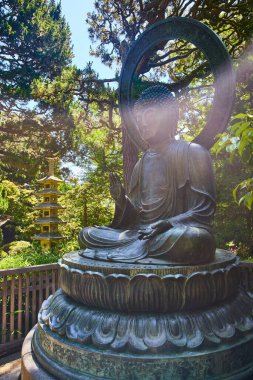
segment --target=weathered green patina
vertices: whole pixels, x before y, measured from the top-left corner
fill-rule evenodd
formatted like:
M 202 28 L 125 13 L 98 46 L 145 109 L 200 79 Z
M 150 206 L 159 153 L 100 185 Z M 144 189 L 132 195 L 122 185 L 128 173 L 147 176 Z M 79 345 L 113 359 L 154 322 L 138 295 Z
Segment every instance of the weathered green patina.
M 207 150 L 198 144 L 175 140 L 178 117 L 178 107 L 176 101 L 168 90 L 163 86 L 155 86 L 147 89 L 142 93 L 135 106 L 135 115 L 140 133 L 148 144 L 148 148 L 134 167 L 127 196 L 117 177 L 112 178 L 111 193 L 116 203 L 116 211 L 113 223 L 110 227 L 86 227 L 79 234 L 80 247 L 85 249 L 80 254 L 85 257 L 94 259 L 121 262 L 134 262 L 156 264 L 200 264 L 210 262 L 214 259 L 215 249 L 215 243 L 211 228 L 211 224 L 215 209 L 215 188 L 211 161 Z

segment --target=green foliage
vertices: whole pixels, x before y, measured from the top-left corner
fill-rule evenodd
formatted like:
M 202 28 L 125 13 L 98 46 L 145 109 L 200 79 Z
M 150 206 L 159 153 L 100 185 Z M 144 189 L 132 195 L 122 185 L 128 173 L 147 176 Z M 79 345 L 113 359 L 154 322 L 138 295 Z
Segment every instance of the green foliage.
M 16 268 L 21 267 L 25 267 L 30 265 L 28 258 L 25 254 L 24 255 L 12 256 L 6 257 L 0 260 L 0 269 Z
M 218 193 L 218 199 L 217 210 L 215 218 L 215 228 L 216 236 L 220 245 L 225 247 L 225 242 L 234 241 L 238 255 L 244 258 L 253 254 L 253 223 L 252 204 L 253 200 L 252 157 L 253 146 L 252 119 L 251 111 L 247 113 L 241 113 L 237 114 L 233 117 L 231 125 L 226 132 L 220 135 L 212 150 L 216 153 L 216 173 Z M 243 102 L 244 108 L 247 108 L 247 103 Z M 242 102 L 240 98 L 238 102 Z
M 238 156 L 233 160 L 231 160 L 227 152 L 221 152 L 218 157 L 214 157 L 214 164 L 217 192 L 217 206 L 214 221 L 214 235 L 216 239 L 217 246 L 224 249 L 228 248 L 227 243 L 233 241 L 237 247 L 244 245 L 244 250 L 243 255 L 247 254 L 250 255 L 253 247 L 253 243 L 252 239 L 253 233 L 253 218 L 252 211 L 243 206 L 239 207 L 233 198 L 232 189 L 249 174 L 249 169 L 241 161 Z M 239 249 L 237 254 L 241 255 L 242 249 Z
M 87 24 L 88 22 L 90 36 L 92 43 L 91 53 L 96 56 L 101 58 L 101 61 L 111 66 L 112 62 L 119 62 L 119 57 L 124 55 L 124 46 L 133 42 L 145 28 L 152 24 L 169 16 L 179 16 L 192 17 L 208 24 L 222 37 L 233 56 L 238 56 L 241 52 L 243 41 L 249 41 L 253 33 L 252 16 L 253 10 L 251 0 L 231 1 L 217 0 L 213 2 L 206 0 L 199 2 L 192 0 L 188 1 L 168 0 L 163 1 L 157 0 L 143 1 L 145 0 L 134 1 L 124 0 L 120 1 L 114 0 L 103 0 L 101 1 L 95 1 L 95 10 L 88 15 Z M 122 41 L 126 42 L 123 46 Z
M 247 208 L 251 210 L 252 209 L 253 197 L 253 178 L 248 178 L 237 185 L 233 191 L 233 195 L 235 200 L 237 201 L 238 197 L 238 194 L 242 193 L 241 194 L 240 198 L 239 196 L 238 204 L 240 205 L 243 203 Z
M 253 160 L 253 154 L 252 156 L 253 148 L 253 115 L 249 113 L 245 114 L 241 113 L 233 116 L 233 123 L 227 132 L 220 135 L 219 138 L 214 147 L 214 151 L 218 154 L 224 150 L 230 154 L 230 159 L 238 159 L 238 154 L 247 167 L 251 168 L 251 172 L 252 174 Z M 252 209 L 253 197 L 253 178 L 242 179 L 242 181 L 234 187 L 233 194 L 234 200 L 238 202 L 239 205 L 244 204 L 248 209 Z
M 8 202 L 6 190 L 3 184 L 0 184 L 0 214 L 4 213 L 8 208 Z
M 0 0 L 0 32 L 1 36 L 0 51 L 1 60 L 0 67 L 0 89 L 1 93 L 0 106 L 0 137 L 1 141 L 0 154 L 0 177 L 21 183 L 31 181 L 32 177 L 38 172 L 43 161 L 43 156 L 66 152 L 69 148 L 71 143 L 71 131 L 74 127 L 71 118 L 62 106 L 50 106 L 44 102 L 34 103 L 35 97 L 32 93 L 33 82 L 42 78 L 46 80 L 52 80 L 60 74 L 63 68 L 70 64 L 72 56 L 69 28 L 61 14 L 61 4 L 52 0 Z
M 28 189 L 25 187 L 19 186 L 12 182 L 7 180 L 3 180 L 1 184 L 2 189 L 5 191 L 6 202 L 7 206 L 4 211 L 6 215 L 15 222 L 16 226 L 16 238 L 25 240 L 30 239 L 34 233 L 36 229 L 34 225 L 34 221 L 36 218 L 37 213 L 34 209 L 34 205 L 38 202 L 34 194 L 34 190 Z
M 66 66 L 70 61 L 72 54 L 70 44 L 70 32 L 65 20 L 61 15 L 61 6 L 54 1 L 36 0 L 0 0 L 0 23 L 1 39 L 0 52 L 1 56 L 0 75 L 0 80 L 3 99 L 8 102 L 12 99 L 25 99 L 30 98 L 31 92 L 31 85 L 34 79 L 39 77 L 52 78 L 60 73 L 62 68 Z
M 43 100 L 44 101 L 56 106 L 61 106 L 63 105 L 68 108 L 72 105 L 73 101 L 73 93 L 76 89 L 78 81 L 80 78 L 80 71 L 74 66 L 64 68 L 59 75 L 53 81 L 48 78 L 46 80 L 42 77 L 34 80 L 32 84 L 32 93 L 35 99 L 39 101 Z
M 69 188 L 60 199 L 61 204 L 65 206 L 65 210 L 62 214 L 62 219 L 67 223 L 60 226 L 60 231 L 65 238 L 58 250 L 63 253 L 74 250 L 79 249 L 77 238 L 82 227 L 93 225 L 109 225 L 112 221 L 114 209 L 114 205 L 109 193 L 108 173 L 97 175 L 93 173 L 89 175 L 89 181 L 87 181 L 83 184 L 76 183 Z
M 14 256 L 32 248 L 32 244 L 30 242 L 24 241 L 15 241 L 13 242 L 8 244 L 1 248 L 3 249 L 7 252 L 9 256 Z
M 236 115 L 232 118 L 232 124 L 228 131 L 218 136 L 219 138 L 214 147 L 217 154 L 224 150 L 232 154 L 236 153 L 238 151 L 239 155 L 242 157 L 243 161 L 250 165 L 253 165 L 253 159 L 252 155 L 253 147 L 253 115 L 240 113 Z
M 14 254 L 10 254 L 0 260 L 0 269 L 15 268 L 36 265 L 47 264 L 51 263 L 55 263 L 61 258 L 62 254 L 57 251 L 47 252 L 42 251 L 40 247 L 35 245 L 30 245 L 22 249 Z M 25 242 L 14 242 L 12 245 L 21 248 L 21 245 L 24 245 Z

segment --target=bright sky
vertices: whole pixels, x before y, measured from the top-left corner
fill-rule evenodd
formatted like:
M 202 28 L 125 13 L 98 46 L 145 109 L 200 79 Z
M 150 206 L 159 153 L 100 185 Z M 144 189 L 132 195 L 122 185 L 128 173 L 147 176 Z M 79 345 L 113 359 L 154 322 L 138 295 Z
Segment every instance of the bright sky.
M 62 9 L 62 13 L 65 17 L 70 27 L 72 35 L 73 50 L 75 57 L 73 60 L 73 62 L 77 67 L 81 69 L 85 67 L 87 62 L 89 61 L 93 62 L 93 67 L 99 74 L 99 78 L 112 78 L 114 74 L 113 70 L 102 64 L 99 59 L 89 55 L 89 50 L 91 42 L 88 36 L 88 26 L 85 21 L 87 17 L 87 13 L 92 11 L 94 8 L 93 4 L 95 0 L 61 0 Z

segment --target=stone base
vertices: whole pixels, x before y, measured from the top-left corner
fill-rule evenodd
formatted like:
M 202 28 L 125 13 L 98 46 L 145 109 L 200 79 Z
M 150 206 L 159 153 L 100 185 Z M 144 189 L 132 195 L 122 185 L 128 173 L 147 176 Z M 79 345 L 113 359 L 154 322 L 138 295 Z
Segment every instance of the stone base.
M 38 330 L 37 335 L 40 342 L 44 345 L 45 351 L 51 353 L 55 343 L 47 333 L 54 332 L 59 338 L 63 337 L 72 342 L 87 346 L 91 346 L 95 349 L 111 350 L 122 353 L 127 352 L 143 354 L 158 354 L 176 351 L 180 352 L 194 349 L 195 350 L 225 344 L 230 340 L 238 338 L 253 330 L 253 299 L 242 290 L 233 300 L 214 307 L 198 310 L 194 312 L 154 313 L 134 313 L 116 312 L 95 308 L 89 308 L 74 301 L 59 288 L 55 293 L 44 302 L 38 316 Z
M 238 380 L 249 380 L 253 378 L 253 333 L 249 334 L 243 338 L 223 345 L 218 348 L 206 349 L 198 352 L 192 351 L 174 354 L 152 355 L 123 354 L 115 353 L 111 351 L 95 350 L 90 347 L 72 343 L 52 332 L 47 331 L 47 335 L 50 340 L 54 341 L 54 348 L 61 357 L 63 362 L 58 363 L 53 356 L 53 351 L 51 356 L 46 355 L 43 349 L 38 342 L 36 335 L 36 330 L 33 329 L 28 335 L 24 343 L 22 353 L 22 380 L 53 380 L 57 379 L 68 380 L 111 379 L 126 380 L 130 379 L 141 380 L 181 380 L 206 379 L 219 380 L 223 379 Z M 32 353 L 31 342 L 33 336 L 33 348 L 40 363 L 36 361 Z M 76 352 L 82 350 L 82 357 L 79 356 L 79 362 L 76 361 Z M 51 372 L 51 374 L 47 373 L 44 368 Z
M 77 252 L 65 255 L 61 263 L 61 288 L 43 302 L 38 318 L 37 328 L 29 334 L 24 343 L 22 355 L 22 380 L 50 380 L 54 379 L 69 380 L 87 380 L 91 379 L 118 380 L 216 380 L 225 379 L 236 380 L 253 378 L 253 294 L 241 287 L 239 259 L 227 251 L 217 250 L 215 259 L 212 263 L 196 266 L 170 266 L 108 263 L 81 258 Z
M 203 265 L 183 266 L 131 264 L 114 263 L 88 259 L 80 257 L 79 252 L 74 252 L 64 255 L 60 263 L 60 269 L 61 287 L 64 293 L 73 300 L 88 307 L 98 309 L 132 313 L 147 312 L 162 313 L 205 309 L 232 299 L 238 293 L 240 280 L 239 265 L 239 259 L 230 252 L 217 249 L 214 262 Z
M 36 327 L 34 327 L 29 333 L 26 337 L 22 347 L 21 358 L 21 380 L 56 380 L 56 377 L 55 377 L 44 370 L 36 360 L 32 351 L 32 340 Z

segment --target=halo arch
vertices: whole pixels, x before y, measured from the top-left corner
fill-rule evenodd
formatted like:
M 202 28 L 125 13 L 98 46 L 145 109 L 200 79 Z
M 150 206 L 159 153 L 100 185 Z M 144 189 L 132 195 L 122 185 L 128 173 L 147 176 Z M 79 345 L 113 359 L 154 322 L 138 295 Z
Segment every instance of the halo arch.
M 141 35 L 131 47 L 128 53 L 121 72 L 119 88 L 119 107 L 121 115 L 130 137 L 140 150 L 146 150 L 146 145 L 139 133 L 132 111 L 133 101 L 132 97 L 133 81 L 135 77 L 137 67 L 142 64 L 141 61 L 144 55 L 155 48 L 161 43 L 176 39 L 181 39 L 194 44 L 198 48 L 203 52 L 210 65 L 211 71 L 214 76 L 214 95 L 213 104 L 207 118 L 206 125 L 193 141 L 204 146 L 209 150 L 214 143 L 216 135 L 224 131 L 232 112 L 235 95 L 235 79 L 232 62 L 229 54 L 224 44 L 215 32 L 206 25 L 194 19 L 182 17 L 170 17 L 165 20 L 159 22 L 153 25 L 141 34 Z

